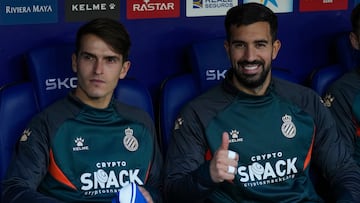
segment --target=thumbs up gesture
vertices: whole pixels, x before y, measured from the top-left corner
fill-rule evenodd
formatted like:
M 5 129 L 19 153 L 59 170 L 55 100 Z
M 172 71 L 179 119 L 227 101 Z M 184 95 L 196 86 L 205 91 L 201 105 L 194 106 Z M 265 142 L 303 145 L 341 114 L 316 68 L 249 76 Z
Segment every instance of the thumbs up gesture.
M 222 182 L 225 180 L 234 180 L 237 169 L 238 164 L 239 156 L 236 152 L 229 150 L 228 151 L 229 143 L 229 135 L 226 131 L 222 135 L 222 142 L 219 148 L 218 149 L 215 153 L 211 161 L 210 162 L 210 174 L 213 181 L 217 183 Z

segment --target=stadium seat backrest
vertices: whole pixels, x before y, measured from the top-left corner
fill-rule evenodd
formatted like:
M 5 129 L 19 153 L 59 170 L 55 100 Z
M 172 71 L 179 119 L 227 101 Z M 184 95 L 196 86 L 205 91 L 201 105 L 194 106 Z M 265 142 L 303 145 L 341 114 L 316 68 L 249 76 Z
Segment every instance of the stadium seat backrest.
M 0 182 L 4 176 L 12 155 L 15 144 L 21 135 L 27 124 L 32 116 L 38 112 L 38 107 L 36 102 L 35 93 L 32 86 L 31 82 L 25 82 L 12 85 L 6 86 L 0 89 L 0 130 L 1 128 L 0 135 Z
M 37 95 L 40 107 L 42 109 L 60 98 L 64 97 L 68 93 L 70 89 L 76 87 L 77 79 L 71 68 L 71 56 L 74 51 L 75 47 L 73 44 L 66 44 L 62 45 L 53 45 L 34 49 L 28 52 L 26 59 L 27 59 L 28 70 L 30 78 L 33 83 L 35 91 Z
M 331 84 L 346 72 L 347 72 L 359 66 L 360 64 L 360 52 L 352 47 L 349 37 L 349 32 L 344 32 L 335 37 L 335 53 L 336 59 L 335 63 L 318 69 L 314 71 L 311 77 L 311 88 L 315 90 L 320 96 L 324 96 L 324 95 Z
M 134 79 L 128 78 L 124 78 L 126 79 L 119 80 L 117 87 L 114 92 L 114 94 L 115 98 L 122 102 L 132 106 L 135 106 L 140 108 L 146 111 L 150 116 L 153 120 L 155 120 L 154 115 L 153 105 L 151 96 L 146 86 L 144 86 L 141 82 Z
M 219 83 L 225 76 L 226 71 L 231 67 L 230 61 L 225 50 L 224 46 L 225 38 L 220 37 L 213 39 L 200 41 L 192 44 L 190 48 L 189 55 L 189 59 L 191 67 L 192 73 L 194 74 L 194 78 L 198 81 L 201 92 L 205 91 L 210 88 Z
M 182 107 L 189 101 L 200 93 L 199 87 L 197 82 L 194 78 L 192 74 L 185 74 L 169 78 L 162 83 L 161 89 L 161 93 L 159 109 L 159 123 L 160 135 L 162 139 L 162 149 L 165 154 L 169 143 L 173 128 L 174 128 L 175 121 Z
M 74 44 L 61 44 L 59 45 L 51 45 L 34 49 L 29 52 L 26 57 L 29 70 L 30 79 L 34 85 L 34 88 L 39 101 L 40 109 L 44 108 L 55 101 L 63 97 L 72 89 L 76 87 L 77 83 L 77 78 L 71 67 L 71 56 L 74 52 L 75 48 Z M 151 117 L 154 118 L 152 100 L 147 88 L 134 79 L 122 79 L 119 83 L 114 93 L 115 98 L 120 100 L 127 104 L 141 108 L 148 112 Z
M 343 74 L 345 70 L 342 68 L 340 64 L 335 64 L 328 66 L 320 69 L 315 72 L 312 77 L 311 84 L 311 88 L 317 92 L 320 96 L 324 96 L 324 95 L 331 84 Z
M 287 69 L 283 69 L 275 67 L 272 67 L 272 76 L 275 77 L 289 81 L 295 83 L 301 84 L 302 82 L 301 80 L 294 75 L 288 70 Z
M 219 83 L 225 76 L 226 72 L 230 66 L 227 54 L 224 48 L 224 38 L 215 38 L 217 39 L 205 40 L 191 44 L 190 48 L 188 52 L 188 56 L 191 68 L 191 73 L 170 77 L 163 81 L 161 88 L 161 95 L 159 104 L 159 128 L 162 141 L 162 147 L 165 154 L 172 134 L 172 133 L 177 116 L 186 103 L 203 92 Z

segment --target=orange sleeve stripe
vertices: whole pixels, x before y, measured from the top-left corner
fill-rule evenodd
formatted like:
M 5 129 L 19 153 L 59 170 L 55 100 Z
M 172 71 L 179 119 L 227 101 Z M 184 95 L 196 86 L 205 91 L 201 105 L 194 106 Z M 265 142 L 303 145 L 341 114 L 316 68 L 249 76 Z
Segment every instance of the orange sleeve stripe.
M 205 154 L 205 157 L 204 157 L 206 161 L 210 161 L 212 158 L 212 154 L 210 150 L 211 149 L 208 149 Z
M 149 177 L 150 170 L 152 166 L 152 165 L 153 164 L 149 163 L 148 169 L 145 176 L 144 185 L 146 183 Z
M 304 167 L 303 170 L 304 170 L 309 166 L 311 159 L 313 147 L 315 137 L 315 133 L 314 133 L 313 132 L 313 136 L 311 144 L 309 149 L 304 163 Z M 315 129 L 314 131 L 315 132 Z
M 76 188 L 69 180 L 64 174 L 61 170 L 57 165 L 54 159 L 54 156 L 52 150 L 50 150 L 50 160 L 49 167 L 48 169 L 50 174 L 58 181 L 62 183 L 75 190 L 76 190 Z
M 360 127 L 357 120 L 353 114 L 352 119 L 352 121 L 355 125 L 356 129 L 355 127 L 356 131 L 356 136 L 359 137 L 360 137 Z
M 360 129 L 358 125 L 356 128 L 356 134 L 359 138 L 360 136 Z

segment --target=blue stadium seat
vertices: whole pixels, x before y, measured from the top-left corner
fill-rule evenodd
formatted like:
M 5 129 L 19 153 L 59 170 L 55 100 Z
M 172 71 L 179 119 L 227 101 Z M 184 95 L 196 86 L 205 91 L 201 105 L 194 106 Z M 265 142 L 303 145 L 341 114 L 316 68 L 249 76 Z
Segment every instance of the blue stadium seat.
M 119 80 L 118 84 L 114 92 L 114 94 L 115 98 L 122 102 L 127 104 L 130 105 L 135 106 L 144 110 L 148 113 L 153 120 L 155 120 L 152 99 L 150 94 L 146 86 L 145 87 L 142 83 L 135 79 L 129 78 L 124 78 L 126 79 Z
M 317 92 L 320 96 L 323 96 L 331 83 L 332 83 L 337 79 L 343 74 L 345 70 L 342 68 L 340 64 L 334 64 L 317 70 L 313 75 L 311 81 L 311 88 Z
M 0 89 L 0 119 L 1 117 L 0 126 L 0 169 L 0 181 L 3 179 L 7 168 L 10 161 L 15 144 L 21 135 L 31 117 L 39 111 L 34 91 L 31 82 L 24 82 L 5 86 Z
M 323 96 L 328 87 L 337 79 L 345 73 L 351 70 L 360 65 L 360 51 L 353 48 L 351 45 L 349 37 L 349 32 L 344 32 L 336 36 L 335 43 L 335 50 L 336 62 L 327 66 L 318 69 L 314 71 L 311 77 L 311 88 L 315 90 L 319 95 Z
M 28 72 L 31 80 L 34 86 L 35 91 L 39 102 L 40 109 L 43 109 L 50 104 L 59 99 L 65 96 L 69 91 L 71 89 L 76 87 L 77 78 L 76 77 L 72 70 L 72 62 L 71 57 L 74 52 L 75 48 L 73 44 L 66 44 L 62 45 L 54 45 L 32 49 L 26 55 L 26 60 L 28 67 Z
M 74 44 L 62 44 L 60 45 L 51 45 L 34 49 L 29 52 L 26 57 L 27 64 L 28 64 L 30 79 L 33 82 L 35 91 L 39 102 L 40 110 L 57 100 L 65 96 L 71 89 L 76 87 L 77 79 L 71 68 L 71 56 L 75 49 Z M 114 97 L 127 104 L 141 108 L 148 112 L 150 116 L 154 119 L 154 116 L 152 100 L 148 89 L 137 80 L 127 78 L 120 81 L 114 93 Z
M 273 77 L 274 77 L 286 80 L 294 83 L 301 84 L 301 82 L 295 75 L 294 76 L 290 70 L 274 67 L 272 67 L 272 73 Z
M 198 81 L 200 88 L 201 92 L 203 92 L 210 88 L 219 83 L 220 80 L 224 79 L 226 71 L 231 67 L 229 59 L 225 50 L 224 45 L 225 38 L 216 38 L 214 39 L 200 41 L 195 43 L 190 47 L 189 54 L 190 65 L 195 79 Z
M 161 92 L 159 106 L 159 123 L 160 136 L 162 140 L 162 145 L 163 153 L 165 154 L 169 143 L 175 121 L 182 107 L 190 100 L 196 96 L 199 95 L 200 91 L 199 85 L 194 78 L 193 74 L 184 74 L 182 75 L 176 76 L 169 78 L 163 82 L 161 88 Z
M 224 42 L 224 38 L 217 38 L 215 39 L 197 42 L 191 45 L 188 55 L 192 71 L 191 73 L 170 77 L 163 81 L 161 88 L 161 95 L 159 105 L 159 129 L 162 140 L 162 144 L 163 152 L 165 153 L 170 140 L 175 121 L 182 107 L 189 101 L 196 96 L 217 84 L 224 78 L 226 71 L 230 66 L 226 52 L 223 47 Z

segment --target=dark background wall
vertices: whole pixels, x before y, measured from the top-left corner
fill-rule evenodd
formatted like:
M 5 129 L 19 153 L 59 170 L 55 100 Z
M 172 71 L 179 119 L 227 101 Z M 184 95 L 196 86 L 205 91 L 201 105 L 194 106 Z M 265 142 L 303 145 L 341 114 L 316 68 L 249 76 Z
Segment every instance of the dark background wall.
M 195 17 L 186 17 L 186 0 L 180 0 L 180 12 L 179 17 L 167 18 L 135 19 L 128 19 L 126 15 L 126 0 L 119 1 L 120 9 L 119 20 L 124 23 L 130 33 L 133 45 L 131 51 L 132 68 L 128 76 L 135 77 L 148 86 L 155 101 L 160 92 L 160 84 L 166 77 L 184 72 L 189 71 L 188 61 L 186 56 L 188 48 L 193 42 L 217 37 L 224 36 L 223 16 Z M 332 47 L 333 40 L 339 33 L 351 30 L 349 18 L 351 10 L 357 2 L 356 0 L 332 0 L 336 2 L 347 2 L 347 9 L 299 12 L 299 0 L 294 0 L 293 13 L 278 13 L 279 19 L 279 38 L 282 42 L 282 47 L 274 65 L 275 66 L 287 69 L 304 82 L 313 70 L 334 62 Z M 68 22 L 66 15 L 66 3 L 75 1 L 62 1 L 48 0 L 58 6 L 56 22 L 42 23 L 14 24 L 14 25 L 2 23 L 0 27 L 0 86 L 14 82 L 26 80 L 28 75 L 24 58 L 24 54 L 31 49 L 48 44 L 55 43 L 72 42 L 78 27 L 85 22 L 86 18 L 77 22 Z M 3 4 L 11 2 L 45 2 L 25 0 L 20 1 L 0 0 L 0 12 L 5 12 Z M 314 6 L 324 0 L 305 0 L 315 2 Z M 287 0 L 277 0 L 278 3 Z M 110 2 L 108 0 L 102 2 Z

